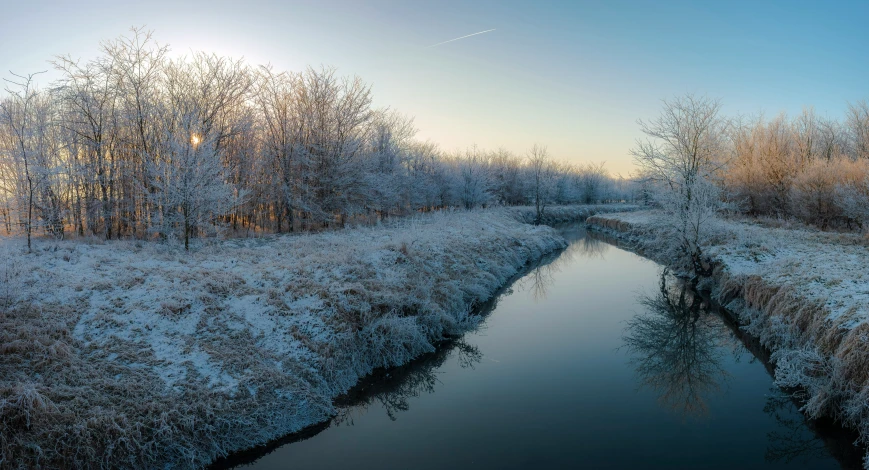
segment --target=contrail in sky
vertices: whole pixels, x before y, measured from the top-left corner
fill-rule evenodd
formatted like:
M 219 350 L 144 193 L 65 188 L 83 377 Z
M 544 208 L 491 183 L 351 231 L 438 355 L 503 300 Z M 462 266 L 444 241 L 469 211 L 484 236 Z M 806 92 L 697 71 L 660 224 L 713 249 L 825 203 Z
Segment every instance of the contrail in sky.
M 477 35 L 487 33 L 493 31 L 495 31 L 495 29 L 491 29 L 489 30 L 483 31 L 456 38 L 435 44 L 427 47 L 428 48 L 436 47 L 437 46 L 451 42 L 466 38 Z

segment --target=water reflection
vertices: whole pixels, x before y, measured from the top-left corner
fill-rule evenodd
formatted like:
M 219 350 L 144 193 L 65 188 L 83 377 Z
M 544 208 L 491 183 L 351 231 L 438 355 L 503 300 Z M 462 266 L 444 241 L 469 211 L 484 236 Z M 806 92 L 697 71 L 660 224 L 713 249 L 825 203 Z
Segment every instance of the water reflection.
M 472 368 L 481 362 L 483 354 L 476 346 L 468 343 L 462 338 L 454 338 L 441 343 L 434 352 L 426 354 L 405 365 L 389 369 L 378 369 L 364 378 L 346 394 L 335 399 L 336 413 L 331 419 L 304 429 L 264 445 L 220 459 L 208 467 L 212 470 L 236 468 L 250 464 L 283 447 L 312 438 L 334 426 L 354 426 L 354 418 L 365 416 L 373 405 L 380 404 L 391 421 L 396 421 L 400 413 L 410 410 L 410 400 L 423 395 L 434 393 L 438 380 L 439 370 L 450 358 L 455 357 L 458 364 L 463 368 Z
M 807 432 L 805 420 L 799 412 L 791 397 L 783 394 L 781 390 L 772 387 L 763 411 L 775 419 L 778 425 L 777 429 L 768 433 L 768 446 L 765 456 L 766 460 L 771 462 L 780 461 L 787 463 L 822 458 L 828 453 L 828 449 L 822 440 L 815 433 Z
M 649 262 L 614 248 L 604 237 L 588 236 L 580 224 L 560 230 L 571 245 L 517 276 L 518 282 L 476 310 L 487 319 L 476 332 L 441 343 L 436 350 L 402 367 L 378 370 L 336 401 L 337 415 L 330 421 L 221 463 L 220 467 L 248 463 L 284 445 L 282 449 L 254 464 L 257 469 L 297 468 L 572 468 L 583 462 L 587 468 L 670 468 L 677 464 L 708 463 L 710 468 L 782 468 L 798 462 L 807 468 L 831 468 L 831 454 L 845 468 L 860 468 L 861 452 L 849 444 L 854 440 L 805 420 L 794 403 L 776 388 L 768 394 L 769 375 L 752 364 L 754 356 L 770 368 L 765 353 L 718 309 L 678 281 Z M 660 419 L 659 402 L 682 417 L 712 415 L 707 421 Z M 671 459 L 658 435 L 678 435 Z M 634 394 L 631 387 L 637 380 L 654 393 Z M 642 287 L 653 293 L 636 298 L 622 294 Z M 630 367 L 614 349 L 621 347 L 630 356 Z M 722 439 L 734 447 L 722 451 Z M 300 442 L 320 432 L 318 438 Z
M 708 399 L 724 387 L 731 375 L 726 370 L 728 356 L 737 364 L 743 354 L 749 354 L 752 363 L 758 360 L 772 373 L 767 352 L 760 348 L 755 339 L 747 336 L 734 324 L 721 316 L 728 316 L 716 305 L 712 305 L 681 281 L 664 271 L 659 278 L 659 287 L 654 295 L 639 295 L 637 301 L 645 310 L 627 321 L 623 341 L 630 354 L 630 360 L 641 383 L 658 393 L 660 402 L 679 414 L 701 416 L 708 412 Z M 772 386 L 767 394 L 763 411 L 775 421 L 776 427 L 767 434 L 766 461 L 789 464 L 819 461 L 832 454 L 844 468 L 861 468 L 860 450 L 849 443 L 854 440 L 850 432 L 833 423 L 808 420 L 801 412 L 793 397 Z M 753 346 L 750 353 L 745 347 Z
M 406 365 L 386 370 L 379 369 L 364 379 L 346 395 L 336 400 L 337 413 L 331 422 L 335 425 L 354 425 L 353 418 L 365 414 L 372 405 L 379 403 L 392 421 L 396 421 L 398 413 L 409 410 L 411 399 L 429 393 L 433 393 L 438 382 L 438 371 L 450 357 L 455 356 L 458 364 L 463 368 L 472 368 L 482 360 L 483 355 L 477 347 L 459 337 L 445 342 L 432 353 L 425 355 Z
M 708 411 L 707 396 L 717 390 L 729 375 L 724 367 L 725 345 L 732 339 L 720 320 L 706 311 L 703 299 L 696 295 L 685 285 L 668 274 L 666 270 L 661 275 L 659 289 L 654 296 L 642 295 L 637 300 L 647 311 L 628 320 L 623 342 L 631 355 L 630 361 L 643 384 L 659 393 L 660 401 L 673 410 L 685 415 L 702 415 Z
M 765 458 L 768 462 L 803 463 L 821 459 L 828 455 L 833 456 L 841 465 L 842 469 L 863 469 L 863 455 L 861 449 L 852 444 L 858 438 L 854 432 L 843 428 L 831 420 L 809 420 L 799 410 L 799 405 L 792 396 L 785 394 L 780 388 L 771 388 L 764 407 L 764 412 L 775 420 L 777 428 L 767 434 L 768 442 Z
M 548 288 L 554 281 L 555 275 L 559 270 L 558 256 L 551 256 L 543 260 L 543 262 L 536 267 L 525 277 L 518 281 L 520 289 L 530 291 L 535 301 L 541 301 L 545 299 L 547 295 Z M 569 255 L 566 249 L 564 255 Z
M 577 224 L 569 224 L 558 228 L 559 232 L 569 243 L 568 247 L 561 251 L 545 256 L 527 275 L 518 281 L 518 285 L 521 289 L 528 290 L 536 301 L 542 301 L 547 297 L 548 287 L 555 282 L 556 276 L 564 267 L 572 265 L 578 259 L 602 259 L 609 245 L 600 238 L 589 235 L 584 226 Z

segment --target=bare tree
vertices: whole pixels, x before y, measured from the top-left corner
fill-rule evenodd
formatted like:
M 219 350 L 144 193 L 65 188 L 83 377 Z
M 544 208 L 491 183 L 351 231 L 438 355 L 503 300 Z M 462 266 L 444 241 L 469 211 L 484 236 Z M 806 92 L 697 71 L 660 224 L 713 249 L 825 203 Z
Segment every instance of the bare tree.
M 37 97 L 32 78 L 39 73 L 24 75 L 18 75 L 10 72 L 17 80 L 6 80 L 10 85 L 5 88 L 10 97 L 0 103 L 1 117 L 11 133 L 13 144 L 12 152 L 13 158 L 22 164 L 25 187 L 26 211 L 26 217 L 23 224 L 26 235 L 27 247 L 28 252 L 32 251 L 31 244 L 31 239 L 33 224 L 33 217 L 34 199 L 37 183 L 35 179 L 31 150 L 32 142 L 36 134 L 31 117 L 33 104 Z
M 606 185 L 611 179 L 609 174 L 605 167 L 605 162 L 595 163 L 590 162 L 579 169 L 580 201 L 584 203 L 589 204 L 599 201 L 603 198 Z
M 56 90 L 63 103 L 64 111 L 63 126 L 80 138 L 86 151 L 85 164 L 89 169 L 88 175 L 93 176 L 95 181 L 89 182 L 88 187 L 93 183 L 98 189 L 99 194 L 89 194 L 88 200 L 98 201 L 99 212 L 95 213 L 90 212 L 97 205 L 86 202 L 91 227 L 95 234 L 99 226 L 94 222 L 99 219 L 105 240 L 113 236 L 113 202 L 114 180 L 117 175 L 115 146 L 117 134 L 114 130 L 116 119 L 117 89 L 113 85 L 113 71 L 114 61 L 112 57 L 103 58 L 81 65 L 70 57 L 58 57 L 54 64 L 56 69 L 64 74 Z
M 132 28 L 130 36 L 102 43 L 102 51 L 112 65 L 110 71 L 112 78 L 111 83 L 118 97 L 118 117 L 116 130 L 121 146 L 115 150 L 125 160 L 119 176 L 122 180 L 119 185 L 124 190 L 121 220 L 135 234 L 138 228 L 144 234 L 150 224 L 149 219 L 154 210 L 149 205 L 156 188 L 149 179 L 150 173 L 149 168 L 159 157 L 158 143 L 160 139 L 158 103 L 161 99 L 163 73 L 169 48 L 158 44 L 152 37 L 152 32 L 139 28 Z
M 159 191 L 153 199 L 161 209 L 161 216 L 164 225 L 183 227 L 184 246 L 188 249 L 191 236 L 214 222 L 216 218 L 227 213 L 237 204 L 241 193 L 228 182 L 223 158 L 228 141 L 245 127 L 246 123 L 233 118 L 232 109 L 246 94 L 251 85 L 251 80 L 246 68 L 240 62 L 225 60 L 214 55 L 197 54 L 192 62 L 175 62 L 168 68 L 167 89 L 171 107 L 163 113 L 163 138 L 160 144 L 161 160 L 151 165 L 152 178 Z M 180 216 L 180 223 L 175 222 Z
M 838 121 L 830 119 L 821 119 L 818 123 L 818 153 L 820 157 L 829 161 L 837 156 L 845 154 L 847 143 L 845 137 L 845 132 L 841 125 Z
M 653 121 L 638 121 L 643 133 L 647 135 L 647 139 L 638 141 L 637 146 L 631 153 L 644 176 L 658 185 L 657 200 L 664 210 L 664 217 L 660 220 L 662 230 L 678 239 L 678 259 L 688 259 L 686 267 L 695 280 L 698 276 L 711 274 L 711 266 L 703 259 L 702 246 L 709 234 L 709 224 L 720 206 L 713 180 L 715 174 L 726 162 L 725 123 L 719 116 L 721 105 L 719 101 L 691 95 L 663 101 L 662 115 Z
M 545 216 L 545 209 L 552 196 L 553 182 L 553 166 L 549 159 L 548 151 L 546 147 L 535 143 L 534 145 L 528 152 L 527 157 L 531 183 L 530 191 L 532 200 L 535 208 L 535 225 L 541 225 Z
M 810 107 L 806 107 L 798 117 L 793 121 L 792 130 L 794 134 L 793 139 L 795 142 L 796 151 L 798 160 L 807 163 L 811 161 L 817 154 L 819 131 L 819 122 L 815 115 L 814 109 Z
M 492 175 L 487 157 L 481 150 L 474 146 L 466 151 L 465 155 L 457 160 L 458 175 L 457 179 L 459 200 L 466 209 L 470 209 L 487 204 L 492 198 L 491 192 L 493 184 Z
M 515 155 L 504 149 L 499 149 L 491 156 L 490 163 L 493 169 L 494 192 L 499 203 L 506 205 L 518 205 L 526 203 L 528 191 L 526 187 L 525 175 L 523 173 L 525 163 L 521 157 Z
M 846 120 L 854 158 L 869 158 L 869 101 L 864 100 L 849 105 L 849 107 Z
M 410 143 L 416 132 L 412 119 L 397 112 L 386 110 L 379 110 L 373 114 L 368 137 L 368 148 L 365 165 L 367 202 L 368 207 L 387 217 L 391 211 L 398 211 L 407 206 L 410 198 L 411 189 L 407 186 L 410 181 L 407 174 Z
M 286 214 L 289 231 L 293 231 L 299 180 L 304 155 L 303 140 L 303 124 L 297 111 L 296 95 L 297 77 L 286 73 L 277 73 L 269 66 L 262 66 L 259 71 L 256 98 L 264 125 L 262 135 L 264 157 L 269 160 L 276 172 L 273 183 L 279 187 L 278 207 L 276 211 L 277 221 L 277 231 L 281 232 L 282 220 Z

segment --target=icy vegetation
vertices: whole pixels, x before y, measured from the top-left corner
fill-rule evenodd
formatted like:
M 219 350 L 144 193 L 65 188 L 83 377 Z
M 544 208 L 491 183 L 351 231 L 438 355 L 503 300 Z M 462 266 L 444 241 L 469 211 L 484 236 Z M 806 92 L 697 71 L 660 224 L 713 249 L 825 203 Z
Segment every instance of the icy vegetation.
M 809 417 L 831 416 L 859 430 L 864 442 L 869 441 L 869 292 L 869 274 L 865 271 L 869 258 L 869 239 L 858 234 L 823 232 L 813 228 L 774 221 L 751 219 L 729 219 L 713 223 L 703 249 L 715 264 L 715 272 L 708 286 L 723 304 L 736 314 L 746 330 L 757 338 L 772 352 L 777 383 L 786 389 L 796 389 L 805 404 L 803 410 Z M 654 236 L 659 214 L 653 211 L 593 216 L 587 220 L 591 227 L 608 231 L 630 241 L 648 255 L 663 260 L 667 252 L 666 241 Z
M 59 238 L 96 236 L 103 239 L 177 240 L 189 248 L 191 240 L 227 235 L 244 236 L 341 228 L 414 213 L 454 208 L 533 205 L 539 220 L 550 205 L 581 204 L 629 199 L 625 179 L 612 177 L 602 163 L 571 163 L 554 160 L 544 145 L 536 144 L 524 156 L 502 149 L 491 151 L 473 146 L 463 151 L 446 152 L 433 142 L 419 140 L 413 118 L 389 108 L 375 108 L 372 87 L 357 76 L 342 76 L 328 66 L 288 72 L 199 51 L 183 57 L 170 57 L 168 46 L 158 44 L 148 31 L 134 28 L 131 35 L 103 42 L 97 58 L 83 63 L 63 55 L 52 63 L 60 78 L 45 89 L 37 86 L 38 74 L 6 76 L 5 90 L 0 90 L 0 233 L 20 236 L 30 250 L 31 238 L 46 235 Z
M 399 365 L 434 348 L 435 342 L 475 326 L 474 305 L 484 301 L 523 266 L 567 244 L 552 228 L 518 222 L 537 215 L 534 208 L 503 209 L 436 213 L 401 219 L 379 226 L 323 233 L 234 240 L 197 245 L 188 253 L 181 246 L 133 241 L 36 241 L 34 254 L 24 254 L 19 239 L 2 240 L 0 315 L 0 467 L 17 466 L 120 467 L 201 466 L 222 455 L 259 444 L 320 421 L 335 412 L 331 401 L 375 368 Z M 549 214 L 562 219 L 580 220 L 592 212 L 626 206 L 551 208 Z

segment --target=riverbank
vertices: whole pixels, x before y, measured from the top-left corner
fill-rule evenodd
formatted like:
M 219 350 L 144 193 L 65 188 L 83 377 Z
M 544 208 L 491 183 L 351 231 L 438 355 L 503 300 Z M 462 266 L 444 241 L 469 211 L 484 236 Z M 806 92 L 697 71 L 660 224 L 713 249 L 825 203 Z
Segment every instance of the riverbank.
M 331 401 L 377 367 L 397 366 L 433 349 L 433 342 L 462 332 L 476 324 L 471 308 L 484 301 L 526 264 L 567 244 L 553 229 L 523 224 L 531 208 L 509 208 L 467 212 L 436 213 L 398 220 L 379 226 L 324 233 L 221 241 L 203 245 L 188 253 L 178 247 L 132 241 L 95 242 L 39 240 L 34 254 L 21 254 L 19 239 L 2 239 L 0 310 L 0 467 L 199 467 L 229 453 L 261 444 L 328 418 L 335 411 Z M 552 215 L 580 221 L 595 212 L 620 210 L 623 206 L 551 208 Z
M 715 262 L 714 275 L 706 285 L 716 300 L 736 314 L 744 329 L 759 339 L 772 353 L 776 382 L 781 387 L 799 390 L 806 414 L 811 417 L 829 416 L 858 431 L 865 446 L 869 440 L 869 274 L 865 268 L 869 260 L 869 241 L 859 234 L 823 232 L 805 227 L 777 227 L 770 223 L 744 219 L 722 222 L 713 241 L 702 248 Z M 654 212 L 643 211 L 592 216 L 587 221 L 588 227 L 612 234 L 654 259 L 656 251 L 649 228 Z

